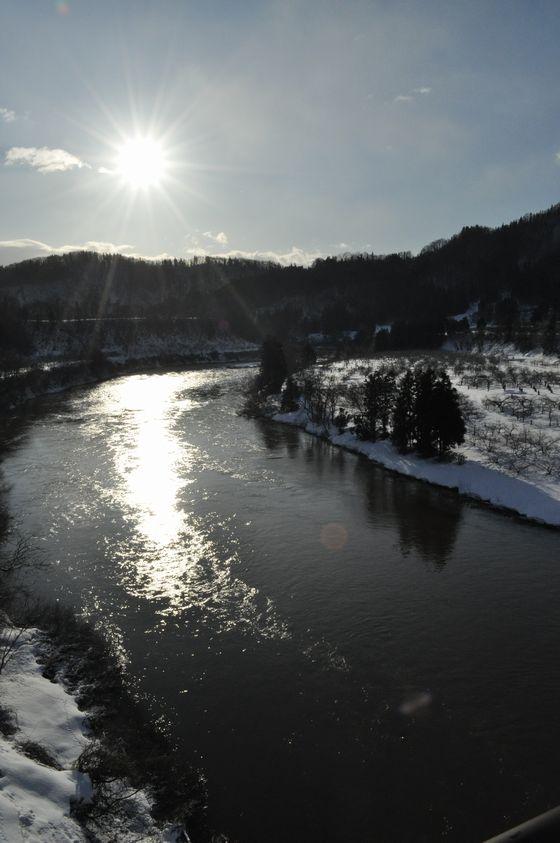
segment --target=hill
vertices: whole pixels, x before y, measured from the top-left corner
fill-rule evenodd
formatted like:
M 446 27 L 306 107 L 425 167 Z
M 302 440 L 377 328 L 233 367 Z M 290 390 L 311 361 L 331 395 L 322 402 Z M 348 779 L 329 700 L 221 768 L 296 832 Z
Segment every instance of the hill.
M 396 345 L 438 344 L 446 332 L 468 330 L 467 322 L 449 322 L 450 315 L 465 313 L 473 302 L 478 302 L 479 329 L 532 341 L 550 331 L 560 304 L 558 282 L 560 263 L 560 203 L 545 211 L 527 216 L 494 229 L 478 226 L 467 227 L 448 240 L 434 241 L 415 256 L 407 252 L 387 255 L 355 254 L 318 259 L 308 268 L 233 258 L 211 258 L 150 262 L 118 255 L 76 252 L 25 261 L 0 268 L 0 298 L 3 303 L 0 328 L 4 346 L 33 333 L 33 325 L 44 320 L 54 324 L 70 320 L 139 318 L 162 321 L 192 318 L 208 333 L 223 325 L 232 333 L 254 341 L 270 331 L 282 337 L 315 333 L 337 335 L 350 331 L 369 342 L 376 325 L 393 324 L 392 340 L 387 334 L 378 341 Z

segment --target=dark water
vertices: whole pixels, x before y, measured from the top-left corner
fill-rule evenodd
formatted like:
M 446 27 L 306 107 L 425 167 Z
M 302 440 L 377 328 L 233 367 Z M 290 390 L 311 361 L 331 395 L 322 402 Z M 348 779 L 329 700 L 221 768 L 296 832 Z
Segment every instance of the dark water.
M 236 417 L 242 371 L 213 371 L 129 377 L 47 401 L 26 427 L 16 449 L 3 461 L 11 508 L 52 564 L 37 589 L 84 610 L 120 640 L 129 669 L 169 719 L 186 755 L 208 775 L 211 822 L 241 843 L 300 841 L 477 841 L 560 802 L 558 751 L 560 743 L 560 536 L 461 502 L 454 496 L 396 476 L 290 428 Z

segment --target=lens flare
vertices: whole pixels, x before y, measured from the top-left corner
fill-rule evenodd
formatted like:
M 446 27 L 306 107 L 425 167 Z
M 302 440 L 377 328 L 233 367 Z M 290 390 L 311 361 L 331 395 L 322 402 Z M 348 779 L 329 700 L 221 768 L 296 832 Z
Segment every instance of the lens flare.
M 321 530 L 320 539 L 321 542 L 326 549 L 333 551 L 342 550 L 347 542 L 348 536 L 346 528 L 341 523 L 330 523 L 323 526 Z

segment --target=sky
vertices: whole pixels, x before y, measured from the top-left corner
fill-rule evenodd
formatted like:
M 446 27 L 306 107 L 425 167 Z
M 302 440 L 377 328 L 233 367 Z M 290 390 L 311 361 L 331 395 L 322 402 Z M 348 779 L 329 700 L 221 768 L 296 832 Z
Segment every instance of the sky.
M 316 256 L 353 251 L 412 251 L 472 224 L 497 225 L 557 202 L 560 176 L 560 17 L 555 0 L 156 0 L 0 0 L 0 264 L 82 247 L 148 257 L 216 254 L 274 258 L 284 263 L 310 263 Z

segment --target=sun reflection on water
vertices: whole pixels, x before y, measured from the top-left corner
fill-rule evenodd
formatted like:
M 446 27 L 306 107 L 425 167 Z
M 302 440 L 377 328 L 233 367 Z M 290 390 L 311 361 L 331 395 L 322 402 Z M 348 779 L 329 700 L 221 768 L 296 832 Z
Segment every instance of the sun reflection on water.
M 102 412 L 111 419 L 110 441 L 117 482 L 111 488 L 110 495 L 124 515 L 129 531 L 125 541 L 107 548 L 120 571 L 120 581 L 130 594 L 140 598 L 146 597 L 158 604 L 156 611 L 161 616 L 174 615 L 188 608 L 202 625 L 210 615 L 222 631 L 241 626 L 265 636 L 284 636 L 287 632 L 269 600 L 234 574 L 237 560 L 232 523 L 211 513 L 203 515 L 194 512 L 185 488 L 196 482 L 200 468 L 215 468 L 210 457 L 188 440 L 184 422 L 201 403 L 196 398 L 196 386 L 208 373 L 193 373 L 129 377 L 113 383 L 107 392 Z M 203 499 L 204 488 L 196 497 Z
M 184 513 L 178 509 L 178 495 L 189 481 L 184 475 L 192 458 L 192 448 L 183 443 L 181 447 L 171 428 L 170 403 L 177 386 L 172 377 L 146 378 L 125 380 L 116 396 L 121 403 L 121 410 L 126 413 L 127 438 L 131 434 L 128 447 L 118 449 L 116 453 L 116 465 L 118 472 L 126 481 L 126 503 L 136 512 L 136 526 L 148 540 L 162 547 L 176 539 L 184 523 Z M 194 403 L 183 400 L 184 407 Z

